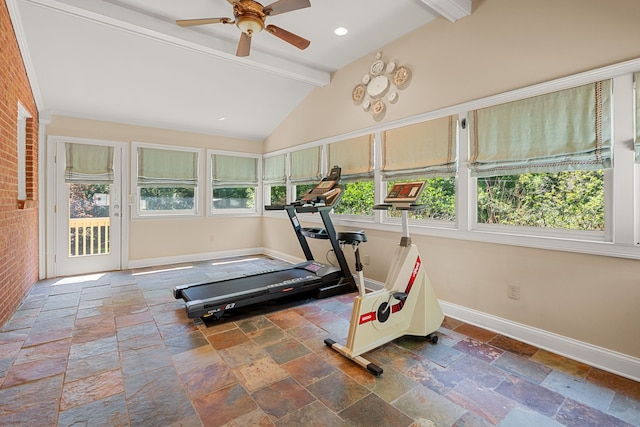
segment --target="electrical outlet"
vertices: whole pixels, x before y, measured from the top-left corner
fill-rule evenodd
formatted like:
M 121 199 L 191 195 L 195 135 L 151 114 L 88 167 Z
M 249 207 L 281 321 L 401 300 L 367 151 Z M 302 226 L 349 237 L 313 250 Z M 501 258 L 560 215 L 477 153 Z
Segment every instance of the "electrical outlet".
M 365 265 L 369 265 L 370 263 L 370 256 L 368 255 L 364 255 L 364 263 Z
M 512 299 L 517 300 L 521 299 L 520 298 L 520 287 L 516 285 L 508 285 L 507 288 L 507 296 Z

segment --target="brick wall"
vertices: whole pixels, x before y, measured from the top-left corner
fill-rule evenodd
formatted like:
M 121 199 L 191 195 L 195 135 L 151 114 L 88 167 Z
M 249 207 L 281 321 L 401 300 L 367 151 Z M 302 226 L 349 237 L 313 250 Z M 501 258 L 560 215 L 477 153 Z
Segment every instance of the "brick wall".
M 38 278 L 38 142 L 37 110 L 5 1 L 0 2 L 0 206 L 0 325 L 4 325 Z M 17 146 L 18 102 L 32 115 L 27 121 L 26 144 L 26 201 L 18 201 L 18 163 Z

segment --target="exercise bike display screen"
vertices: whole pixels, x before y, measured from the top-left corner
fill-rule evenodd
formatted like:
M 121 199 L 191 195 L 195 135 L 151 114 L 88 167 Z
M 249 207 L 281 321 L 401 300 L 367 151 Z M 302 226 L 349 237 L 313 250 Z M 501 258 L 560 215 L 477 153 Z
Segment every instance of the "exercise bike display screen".
M 387 195 L 384 201 L 386 203 L 404 202 L 409 203 L 414 203 L 420 197 L 425 185 L 425 181 L 420 181 L 418 182 L 406 182 L 394 184 L 392 188 Z

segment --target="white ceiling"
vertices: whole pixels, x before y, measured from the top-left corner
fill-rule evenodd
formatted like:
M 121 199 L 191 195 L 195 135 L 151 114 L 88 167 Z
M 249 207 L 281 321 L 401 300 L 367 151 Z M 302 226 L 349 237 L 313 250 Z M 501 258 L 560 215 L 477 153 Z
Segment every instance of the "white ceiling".
M 7 0 L 39 109 L 43 112 L 261 141 L 265 139 L 294 108 L 315 88 L 329 83 L 330 73 L 441 16 L 453 21 L 470 13 L 471 0 L 311 0 L 311 7 L 268 17 L 266 22 L 297 34 L 311 41 L 310 47 L 302 51 L 264 31 L 253 36 L 250 56 L 242 59 L 235 56 L 240 31 L 233 25 L 216 24 L 185 28 L 175 25 L 175 19 L 233 17 L 231 4 L 224 0 Z M 341 38 L 332 31 L 339 26 L 348 27 L 349 33 Z

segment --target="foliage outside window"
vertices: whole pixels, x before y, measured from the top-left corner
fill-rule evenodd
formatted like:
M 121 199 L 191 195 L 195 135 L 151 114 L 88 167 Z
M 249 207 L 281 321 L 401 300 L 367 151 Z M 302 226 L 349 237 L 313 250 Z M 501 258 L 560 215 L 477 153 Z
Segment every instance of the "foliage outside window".
M 301 183 L 296 185 L 295 186 L 295 193 L 296 195 L 295 200 L 298 200 L 302 198 L 302 196 L 314 188 L 317 184 L 318 183 Z
M 211 155 L 212 203 L 211 204 L 213 211 L 226 211 L 235 210 L 256 212 L 256 206 L 258 182 L 258 158 L 254 156 L 229 155 L 216 153 Z
M 538 173 L 478 178 L 477 189 L 477 213 L 478 223 L 575 230 L 604 231 L 604 199 L 603 170 L 598 171 L 570 171 L 555 173 Z
M 139 207 L 141 211 L 160 213 L 164 211 L 179 211 L 194 212 L 195 208 L 195 189 L 191 187 L 165 187 L 145 186 L 139 188 L 140 200 Z
M 425 205 L 424 209 L 409 212 L 409 217 L 418 220 L 456 221 L 456 180 L 452 177 L 446 178 L 431 178 L 421 179 L 426 182 L 425 187 L 420 197 L 415 203 Z M 419 180 L 400 180 L 387 182 L 387 192 L 392 188 L 395 183 L 414 181 L 420 181 Z M 386 214 L 391 217 L 401 217 L 400 212 L 394 209 L 390 209 Z
M 155 148 L 139 146 L 137 150 L 137 159 L 139 203 L 138 208 L 140 213 L 167 214 L 195 214 L 197 210 L 198 158 L 198 152 L 193 150 L 174 150 L 162 148 Z
M 334 213 L 337 214 L 361 216 L 373 216 L 374 194 L 374 183 L 371 179 L 367 181 L 349 182 L 341 184 L 344 192 L 342 198 L 338 204 L 334 209 Z
M 270 185 L 266 187 L 266 192 L 268 199 L 267 204 L 272 205 L 284 205 L 287 203 L 286 192 L 286 185 Z

